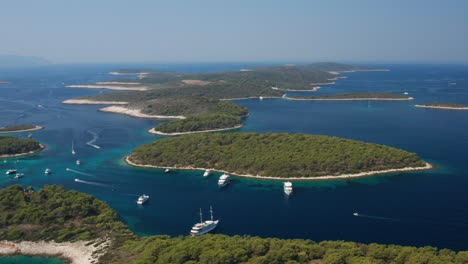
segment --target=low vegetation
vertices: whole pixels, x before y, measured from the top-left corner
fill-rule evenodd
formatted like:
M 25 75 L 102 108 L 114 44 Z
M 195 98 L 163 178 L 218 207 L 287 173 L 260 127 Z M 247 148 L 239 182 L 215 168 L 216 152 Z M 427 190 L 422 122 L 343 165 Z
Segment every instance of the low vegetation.
M 435 102 L 434 103 L 422 104 L 422 106 L 437 107 L 441 107 L 458 108 L 468 108 L 468 105 L 464 104 L 449 103 L 445 103 Z
M 27 153 L 33 151 L 39 151 L 41 148 L 40 144 L 38 141 L 31 139 L 21 139 L 11 136 L 0 136 L 0 155 L 11 155 Z
M 86 240 L 101 237 L 111 232 L 129 233 L 123 223 L 119 221 L 117 215 L 106 203 L 96 199 L 92 196 L 74 191 L 66 191 L 62 186 L 48 185 L 35 193 L 31 187 L 24 189 L 18 185 L 14 185 L 0 191 L 0 240 L 27 240 L 31 241 L 42 240 L 54 240 L 58 242 L 77 240 Z
M 162 139 L 141 146 L 135 149 L 130 156 L 130 160 L 138 164 L 172 167 L 186 167 L 213 168 L 239 174 L 244 174 L 281 177 L 309 177 L 327 175 L 333 175 L 409 167 L 418 167 L 426 165 L 416 154 L 391 147 L 335 137 L 284 133 L 280 134 L 265 133 L 267 134 L 236 132 L 234 133 L 194 134 Z
M 154 130 L 159 131 L 165 133 L 171 133 L 190 132 L 230 128 L 237 126 L 241 124 L 241 118 L 237 116 L 227 114 L 215 113 L 213 114 L 209 114 L 193 116 L 184 119 L 171 121 L 159 124 Z
M 26 130 L 33 129 L 37 127 L 35 125 L 27 124 L 20 124 L 18 125 L 2 127 L 0 128 L 0 132 L 12 132 Z

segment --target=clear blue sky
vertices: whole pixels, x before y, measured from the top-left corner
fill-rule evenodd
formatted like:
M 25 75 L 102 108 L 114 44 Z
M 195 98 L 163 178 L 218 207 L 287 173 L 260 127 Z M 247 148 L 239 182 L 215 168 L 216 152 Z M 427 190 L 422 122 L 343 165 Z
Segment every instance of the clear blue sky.
M 55 62 L 201 62 L 224 61 L 342 61 L 380 62 L 468 62 L 468 0 L 462 0 L 247 0 L 193 0 L 189 1 L 173 0 L 16 0 L 12 1 L 0 0 L 0 55 L 23 55 L 40 56 Z

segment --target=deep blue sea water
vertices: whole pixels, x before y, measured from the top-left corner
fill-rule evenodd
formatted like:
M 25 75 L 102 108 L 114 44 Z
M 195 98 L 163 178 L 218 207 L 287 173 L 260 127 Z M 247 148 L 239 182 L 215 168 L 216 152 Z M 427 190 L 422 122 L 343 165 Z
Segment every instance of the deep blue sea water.
M 174 236 L 187 234 L 192 224 L 198 220 L 198 211 L 201 206 L 206 212 L 212 204 L 216 217 L 222 220 L 216 232 L 231 235 L 249 235 L 265 237 L 304 238 L 315 240 L 344 240 L 360 242 L 423 246 L 427 245 L 458 250 L 468 250 L 468 162 L 468 111 L 428 109 L 413 107 L 417 103 L 440 102 L 468 103 L 468 66 L 454 65 L 378 65 L 374 67 L 391 68 L 391 72 L 360 72 L 343 74 L 350 78 L 337 80 L 335 85 L 323 86 L 316 94 L 375 91 L 400 93 L 407 92 L 416 99 L 412 101 L 290 101 L 282 99 L 250 100 L 234 101 L 249 108 L 251 115 L 245 120 L 246 126 L 239 131 L 306 133 L 335 136 L 383 144 L 418 153 L 425 160 L 437 165 L 437 169 L 423 172 L 397 173 L 346 180 L 295 182 L 295 194 L 289 199 L 283 195 L 282 182 L 238 178 L 226 189 L 217 189 L 217 174 L 205 179 L 200 171 L 179 171 L 167 174 L 160 170 L 133 168 L 121 161 L 136 146 L 161 138 L 145 131 L 162 121 L 144 119 L 95 111 L 103 106 L 64 105 L 59 102 L 75 97 L 110 91 L 91 89 L 64 88 L 65 85 L 89 83 L 114 79 L 105 73 L 121 68 L 138 67 L 142 65 L 64 65 L 22 70 L 0 70 L 0 80 L 10 80 L 11 84 L 0 84 L 0 126 L 29 123 L 45 126 L 44 130 L 33 132 L 34 137 L 49 147 L 39 154 L 0 163 L 0 188 L 17 183 L 39 188 L 47 184 L 57 184 L 94 195 L 110 204 L 135 233 L 142 235 L 167 234 Z M 250 64 L 181 64 L 177 65 L 152 65 L 151 68 L 193 72 L 246 69 Z M 3 174 L 9 168 L 16 168 L 26 176 L 18 181 Z M 134 201 L 141 192 L 151 196 L 149 203 L 144 206 L 137 206 Z M 77 166 L 71 152 L 72 140 L 82 164 Z M 85 144 L 93 138 L 92 132 L 99 135 L 95 143 L 101 150 Z M 50 168 L 55 172 L 49 176 L 44 175 L 45 168 Z M 352 216 L 356 210 L 362 217 Z M 75 177 L 86 183 L 74 182 Z

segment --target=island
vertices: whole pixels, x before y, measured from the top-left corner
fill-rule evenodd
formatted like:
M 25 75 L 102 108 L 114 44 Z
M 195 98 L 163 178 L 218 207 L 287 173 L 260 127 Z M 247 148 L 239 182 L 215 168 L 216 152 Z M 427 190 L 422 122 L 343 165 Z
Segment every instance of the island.
M 34 154 L 43 150 L 46 147 L 37 141 L 33 139 L 21 139 L 11 136 L 0 136 L 0 158 L 6 158 L 22 156 Z
M 4 127 L 0 127 L 0 134 L 11 133 L 27 132 L 39 130 L 43 129 L 43 127 L 29 124 L 20 124 L 18 125 L 8 126 Z
M 464 104 L 447 103 L 443 103 L 435 102 L 434 103 L 430 103 L 426 104 L 414 105 L 417 107 L 432 108 L 439 109 L 458 110 L 468 110 L 468 105 Z
M 132 233 L 107 204 L 90 195 L 74 191 L 67 191 L 63 186 L 47 185 L 37 191 L 31 187 L 23 188 L 17 184 L 0 190 L 0 256 L 22 255 L 59 257 L 67 260 L 72 264 L 86 264 L 97 263 L 106 264 L 147 263 L 250 263 L 254 264 L 267 263 L 325 264 L 342 263 L 379 263 L 383 264 L 400 263 L 423 263 L 412 261 L 421 258 L 427 263 L 442 263 L 465 264 L 468 260 L 468 251 L 455 252 L 447 249 L 438 250 L 432 247 L 419 248 L 406 246 L 371 244 L 341 241 L 323 241 L 318 243 L 311 240 L 266 238 L 247 236 L 230 236 L 219 234 L 208 234 L 196 237 L 184 236 L 173 237 L 162 235 L 139 237 Z
M 416 154 L 387 146 L 328 136 L 281 133 L 277 134 L 268 133 L 264 134 L 256 133 L 233 132 L 233 133 L 193 134 L 166 138 L 138 147 L 125 159 L 128 164 L 139 167 L 167 169 L 196 170 L 211 170 L 243 177 L 280 180 L 301 180 L 336 179 L 358 177 L 384 173 L 410 171 L 432 169 L 431 165 L 420 159 Z
M 354 93 L 347 93 L 332 95 L 310 96 L 293 95 L 285 98 L 291 100 L 413 100 L 414 98 L 403 95 L 391 93 L 379 92 L 358 92 Z
M 8 84 L 9 82 L 4 80 L 0 80 L 0 84 Z

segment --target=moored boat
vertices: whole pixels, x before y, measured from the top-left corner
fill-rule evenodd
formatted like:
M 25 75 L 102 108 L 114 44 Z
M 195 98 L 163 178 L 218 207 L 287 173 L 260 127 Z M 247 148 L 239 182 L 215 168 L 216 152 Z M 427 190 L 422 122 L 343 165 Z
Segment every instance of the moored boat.
M 76 165 L 81 165 L 81 161 L 79 160 L 77 160 L 76 163 Z
M 16 175 L 12 178 L 18 179 L 23 177 L 25 175 L 21 173 L 16 173 Z
M 218 186 L 221 187 L 228 185 L 230 178 L 230 176 L 226 174 L 225 174 L 221 175 L 221 176 L 218 181 Z
M 205 177 L 209 176 L 211 172 L 210 170 L 206 170 L 203 175 Z
M 169 169 L 165 169 L 165 173 L 168 173 L 172 170 Z
M 284 182 L 284 193 L 288 195 L 291 195 L 293 192 L 293 188 L 292 183 L 288 181 L 289 182 Z
M 140 205 L 143 205 L 148 199 L 149 201 L 149 196 L 144 194 L 140 196 L 139 197 L 136 203 Z
M 211 220 L 203 221 L 202 216 L 202 211 L 200 207 L 200 222 L 195 224 L 192 228 L 190 232 L 191 237 L 192 236 L 196 236 L 201 235 L 208 233 L 216 228 L 219 222 L 219 220 L 213 220 L 213 211 L 211 206 L 210 205 Z
M 45 170 L 45 174 L 51 174 L 52 172 L 52 170 L 48 168 Z
M 17 172 L 17 170 L 13 169 L 9 169 L 11 170 L 7 170 L 5 174 L 8 175 L 9 175 L 13 174 Z

